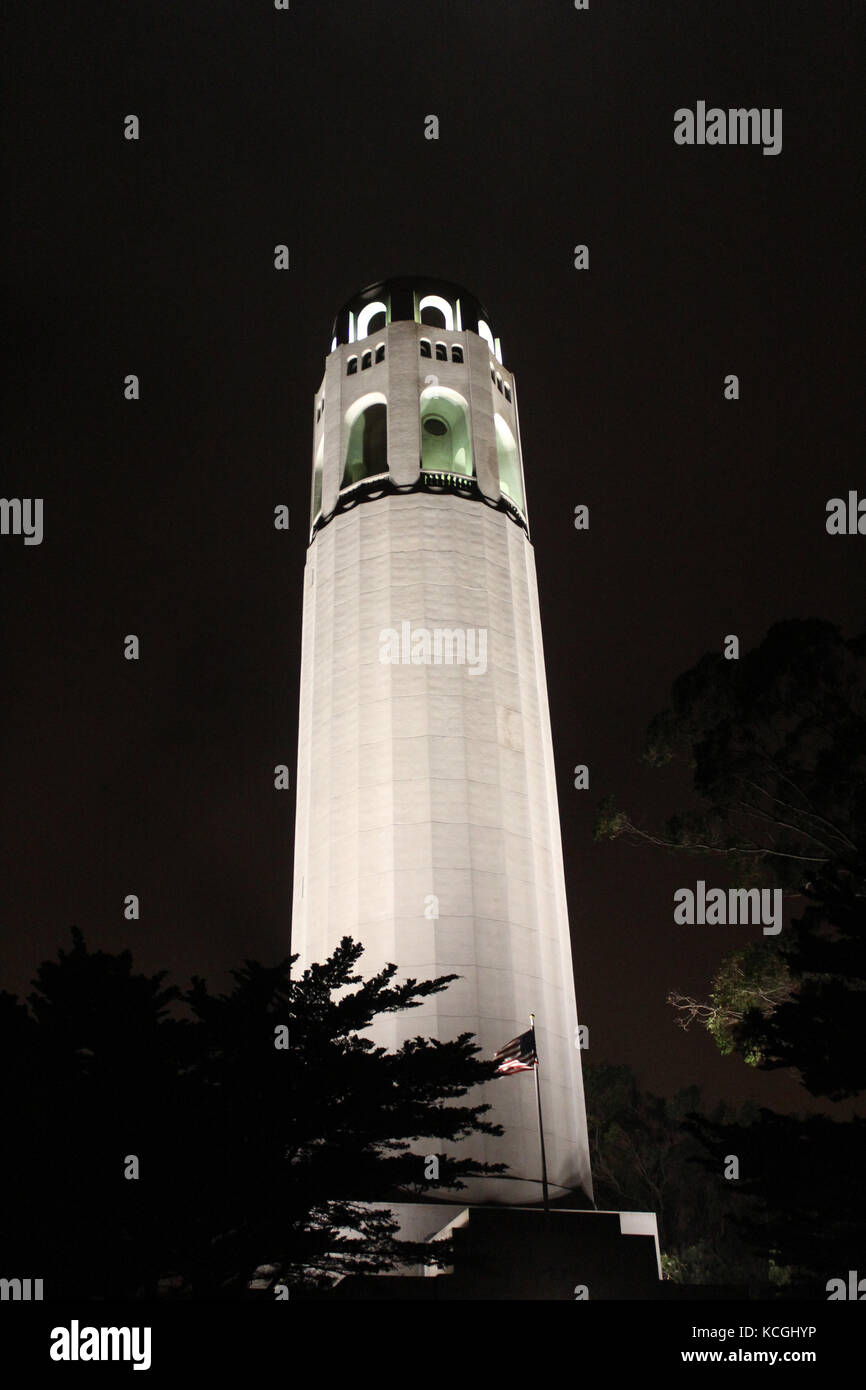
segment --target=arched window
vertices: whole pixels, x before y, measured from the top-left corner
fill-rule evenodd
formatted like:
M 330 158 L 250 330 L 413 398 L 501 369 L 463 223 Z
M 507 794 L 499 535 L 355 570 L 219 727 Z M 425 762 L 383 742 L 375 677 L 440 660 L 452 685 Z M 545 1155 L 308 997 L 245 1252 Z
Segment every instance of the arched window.
M 423 470 L 453 473 L 473 477 L 474 471 L 467 401 L 456 392 L 440 385 L 423 390 L 420 400 L 421 434 L 421 465 Z
M 507 383 L 504 386 L 504 391 L 505 397 L 508 402 L 511 402 L 511 391 Z
M 383 342 L 377 345 L 375 352 L 375 360 L 377 364 L 383 361 L 385 357 L 385 346 Z
M 497 456 L 500 486 L 501 492 L 519 507 L 522 511 L 524 507 L 519 456 L 514 436 L 505 420 L 495 412 L 495 425 Z
M 454 331 L 454 316 L 452 307 L 449 302 L 440 296 L 431 294 L 420 299 L 419 304 L 420 321 L 431 326 L 443 327 L 450 331 Z
M 367 351 L 362 354 L 361 366 L 363 371 L 371 367 L 372 361 L 372 351 Z
M 493 336 L 491 330 L 485 321 L 479 319 L 478 326 L 478 333 L 488 344 L 492 353 L 495 355 L 495 346 Z
M 442 310 L 435 306 L 428 306 L 420 311 L 420 322 L 425 325 L 442 329 L 447 329 L 448 325 L 446 317 Z
M 378 393 L 371 393 L 362 397 L 350 407 L 346 414 L 348 432 L 342 488 L 348 487 L 366 478 L 387 472 L 387 405 L 385 397 Z
M 314 465 L 311 511 L 311 524 L 315 521 L 321 510 L 322 502 L 322 490 L 324 443 L 324 438 L 321 438 L 317 448 Z
M 496 384 L 499 391 L 501 394 L 503 391 L 503 385 L 501 377 L 497 373 L 496 378 Z
M 356 374 L 358 369 L 358 361 L 357 357 L 353 356 L 347 360 L 347 375 Z
M 419 344 L 420 348 L 420 357 L 431 358 L 431 344 L 429 340 L 421 339 Z
M 451 351 L 452 361 L 455 363 L 464 363 L 464 358 L 462 347 L 458 345 L 453 345 Z
M 374 332 L 379 331 L 386 326 L 387 318 L 387 307 L 384 303 L 376 301 L 366 305 L 358 317 L 356 335 L 357 342 Z
M 441 342 L 437 342 L 435 352 L 436 360 L 444 361 L 448 361 L 447 347 L 445 343 Z

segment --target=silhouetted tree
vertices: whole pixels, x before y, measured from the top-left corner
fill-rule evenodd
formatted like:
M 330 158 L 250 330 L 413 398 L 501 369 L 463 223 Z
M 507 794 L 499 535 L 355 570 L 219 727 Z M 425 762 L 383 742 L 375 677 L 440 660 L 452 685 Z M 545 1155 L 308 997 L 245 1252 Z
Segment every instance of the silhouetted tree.
M 769 1283 L 767 1254 L 752 1251 L 733 1219 L 742 1213 L 724 1177 L 722 1164 L 709 1165 L 707 1150 L 689 1124 L 690 1117 L 711 1118 L 705 1115 L 699 1087 L 685 1088 L 669 1099 L 642 1092 L 630 1067 L 583 1063 L 588 1123 L 596 1202 L 601 1209 L 654 1211 L 658 1219 L 660 1243 L 666 1275 L 677 1282 L 690 1284 L 721 1283 L 741 1285 Z M 738 1117 L 722 1105 L 712 1115 L 717 1122 Z M 747 1119 L 748 1106 L 740 1114 Z
M 597 1204 L 619 1210 L 651 1210 L 657 1212 L 664 1270 L 677 1283 L 734 1285 L 763 1297 L 825 1297 L 826 1283 L 856 1267 L 866 1234 L 862 1200 L 862 1175 L 866 1161 L 866 1119 L 836 1122 L 826 1117 L 781 1114 L 747 1104 L 736 1110 L 723 1104 L 707 1111 L 697 1087 L 687 1087 L 669 1100 L 640 1091 L 630 1067 L 585 1064 L 587 1111 Z
M 866 633 L 846 641 L 833 625 L 816 619 L 777 623 L 757 648 L 736 661 L 709 654 L 674 683 L 670 708 L 653 719 L 646 736 L 645 760 L 658 768 L 679 759 L 689 766 L 700 809 L 677 812 L 660 831 L 642 828 L 609 798 L 602 803 L 595 836 L 657 845 L 679 854 L 718 857 L 745 884 L 771 884 L 804 901 L 803 914 L 777 939 L 767 939 L 725 958 L 706 1004 L 673 992 L 670 997 L 687 1023 L 697 1017 L 710 1029 L 723 1051 L 736 1051 L 754 1066 L 796 1068 L 809 1092 L 839 1099 L 866 1087 L 866 1053 L 861 1044 L 862 1004 L 866 987 Z
M 468 1088 L 495 1076 L 495 1062 L 478 1060 L 471 1033 L 446 1042 L 416 1037 L 391 1054 L 362 1035 L 377 1016 L 419 1006 L 422 1000 L 446 988 L 454 976 L 396 983 L 394 964 L 364 981 L 354 970 L 364 948 L 345 937 L 329 959 L 290 981 L 287 961 L 269 969 L 250 961 L 233 973 L 234 987 L 229 995 L 212 996 L 198 979 L 187 995 L 196 1024 L 198 1067 L 208 1104 L 202 1117 L 210 1144 L 226 1155 L 227 1172 L 213 1169 L 212 1186 L 203 1203 L 221 1225 L 215 1247 L 202 1256 L 209 1281 L 235 1281 L 258 1262 L 270 1265 L 272 1282 L 325 1282 L 336 1273 L 368 1272 L 393 1266 L 397 1254 L 430 1263 L 431 1249 L 395 1242 L 396 1227 L 389 1217 L 360 1204 L 385 1200 L 399 1201 L 445 1188 L 460 1189 L 468 1174 L 491 1173 L 503 1167 L 445 1155 L 436 1146 L 478 1133 L 501 1134 L 501 1129 L 482 1118 L 489 1106 L 459 1104 Z M 289 1027 L 289 1048 L 275 1048 L 275 1028 Z M 431 1142 L 426 1156 L 410 1152 L 410 1142 L 423 1137 Z M 439 1178 L 425 1177 L 425 1157 L 437 1157 Z M 229 1178 L 236 1184 L 226 1204 L 225 1183 Z
M 480 1060 L 469 1033 L 444 1043 L 418 1037 L 391 1054 L 362 1035 L 378 1015 L 416 1007 L 456 977 L 396 983 L 394 965 L 365 980 L 355 970 L 363 948 L 346 937 L 328 960 L 292 981 L 288 959 L 271 968 L 249 960 L 235 972 L 229 994 L 213 995 L 199 978 L 186 993 L 166 984 L 166 971 L 149 977 L 133 971 L 131 953 L 89 952 L 80 931 L 73 929 L 73 947 L 40 966 L 26 1006 L 7 993 L 0 994 L 0 1037 L 7 1062 L 0 1081 L 0 1102 L 7 1124 L 1 1172 L 7 1197 L 0 1212 L 0 1244 L 7 1273 L 44 1278 L 46 1296 L 123 1297 L 144 1296 L 247 1297 L 256 1267 L 270 1267 L 258 1284 L 327 1284 L 335 1275 L 390 1267 L 398 1258 L 431 1261 L 431 1248 L 398 1243 L 391 1213 L 364 1205 L 461 1185 L 463 1176 L 502 1168 L 438 1153 L 438 1178 L 425 1176 L 425 1159 L 409 1151 L 412 1141 L 429 1141 L 429 1153 L 473 1134 L 502 1132 L 482 1117 L 489 1107 L 461 1103 L 469 1088 L 495 1075 L 495 1062 Z M 288 1028 L 288 1047 L 277 1046 L 277 1028 Z
M 828 1279 L 844 1276 L 861 1258 L 866 1230 L 862 1198 L 862 1177 L 866 1161 L 866 1121 L 862 1117 L 839 1123 L 825 1116 L 784 1115 L 762 1108 L 756 1115 L 736 1120 L 694 1115 L 685 1122 L 705 1153 L 702 1163 L 710 1173 L 719 1172 L 728 1155 L 738 1156 L 740 1178 L 728 1184 L 734 1221 L 741 1239 L 753 1253 L 770 1261 L 772 1278 L 792 1296 L 824 1297 Z

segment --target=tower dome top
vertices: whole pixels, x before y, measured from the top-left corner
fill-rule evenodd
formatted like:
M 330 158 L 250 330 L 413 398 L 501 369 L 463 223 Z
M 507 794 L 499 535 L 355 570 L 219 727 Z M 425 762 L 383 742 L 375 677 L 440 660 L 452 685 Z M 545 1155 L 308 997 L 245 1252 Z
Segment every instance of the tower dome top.
M 451 330 L 470 330 L 487 339 L 493 351 L 496 340 L 492 324 L 485 306 L 474 294 L 454 282 L 422 275 L 388 278 L 364 287 L 345 302 L 333 320 L 331 350 L 338 345 L 355 342 L 393 321 L 406 320 Z

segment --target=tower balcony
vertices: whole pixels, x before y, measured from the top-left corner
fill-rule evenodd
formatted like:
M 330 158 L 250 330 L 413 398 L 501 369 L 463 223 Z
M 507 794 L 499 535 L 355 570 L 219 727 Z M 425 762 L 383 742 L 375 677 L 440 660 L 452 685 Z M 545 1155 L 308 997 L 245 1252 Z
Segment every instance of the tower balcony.
M 393 493 L 417 491 L 456 493 L 497 508 L 528 533 L 515 381 L 502 363 L 499 339 L 494 337 L 486 308 L 475 296 L 451 282 L 410 277 L 379 282 L 359 292 L 342 307 L 334 320 L 325 376 L 314 401 L 311 538 L 338 513 Z

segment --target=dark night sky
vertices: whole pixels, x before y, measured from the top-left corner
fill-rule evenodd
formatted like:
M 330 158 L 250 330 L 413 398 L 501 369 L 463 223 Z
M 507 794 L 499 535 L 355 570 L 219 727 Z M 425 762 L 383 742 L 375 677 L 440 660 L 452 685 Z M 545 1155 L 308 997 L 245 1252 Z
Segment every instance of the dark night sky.
M 336 308 L 356 289 L 382 277 L 419 272 L 462 282 L 486 301 L 518 384 L 530 520 L 537 555 L 580 1015 L 590 1028 L 591 1060 L 629 1062 L 656 1092 L 700 1080 L 710 1095 L 803 1108 L 808 1097 L 789 1076 L 761 1076 L 718 1054 L 705 1033 L 680 1033 L 664 997 L 671 986 L 702 993 L 723 951 L 754 936 L 754 928 L 675 927 L 671 894 L 704 871 L 641 849 L 591 842 L 591 822 L 603 793 L 646 818 L 674 808 L 683 786 L 638 764 L 642 731 L 679 673 L 734 631 L 748 647 L 779 618 L 820 615 L 851 633 L 863 622 L 864 539 L 826 536 L 826 499 L 864 485 L 858 335 L 862 305 L 860 148 L 861 5 L 593 1 L 585 14 L 567 0 L 305 3 L 277 13 L 267 0 L 106 3 L 13 6 L 5 32 L 6 294 L 10 366 L 4 410 L 3 495 L 45 498 L 44 544 L 0 537 L 4 679 L 0 985 L 19 991 L 77 923 L 95 948 L 132 947 L 138 966 L 217 980 L 245 955 L 272 961 L 288 951 L 294 801 L 271 784 L 274 763 L 295 764 L 302 577 L 310 480 L 311 409 Z M 697 103 L 784 108 L 783 149 L 676 147 L 672 112 Z M 123 922 L 123 896 L 141 894 L 143 920 Z M 591 791 L 572 790 L 574 763 L 590 764 Z M 123 661 L 122 637 L 139 633 L 143 659 Z M 126 373 L 141 375 L 142 401 L 123 401 Z M 273 507 L 291 506 L 291 533 L 273 531 Z M 725 373 L 740 374 L 741 401 L 722 399 Z M 590 244 L 590 272 L 572 269 L 575 243 Z M 273 246 L 290 245 L 292 270 L 274 271 Z M 590 532 L 573 530 L 576 503 L 590 504 Z M 140 116 L 142 140 L 123 140 L 123 117 Z M 440 116 L 439 143 L 422 138 L 427 113 Z

